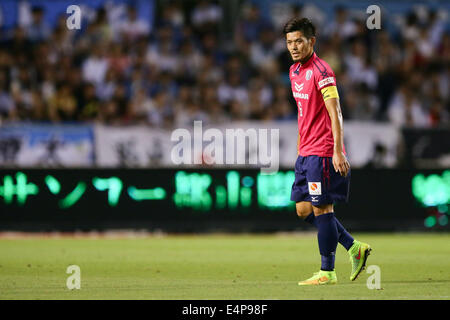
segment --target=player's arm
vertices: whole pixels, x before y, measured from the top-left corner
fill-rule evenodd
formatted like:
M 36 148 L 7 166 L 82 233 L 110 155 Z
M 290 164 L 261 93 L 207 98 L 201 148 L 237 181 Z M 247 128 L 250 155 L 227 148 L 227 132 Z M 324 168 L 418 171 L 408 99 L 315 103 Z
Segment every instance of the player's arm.
M 325 105 L 331 120 L 332 130 L 334 141 L 334 151 L 332 161 L 335 170 L 339 172 L 342 176 L 347 176 L 350 166 L 350 165 L 344 153 L 343 148 L 343 141 L 344 137 L 343 132 L 343 118 L 340 106 L 338 93 L 337 92 L 337 88 L 334 86 L 330 86 L 322 89 L 322 94 L 324 98 Z

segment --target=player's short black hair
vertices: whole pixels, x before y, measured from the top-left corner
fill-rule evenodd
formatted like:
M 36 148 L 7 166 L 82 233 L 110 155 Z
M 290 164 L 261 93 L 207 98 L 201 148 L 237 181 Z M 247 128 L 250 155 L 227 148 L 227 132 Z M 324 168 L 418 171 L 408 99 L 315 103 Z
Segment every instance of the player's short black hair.
M 305 18 L 293 18 L 287 22 L 284 27 L 283 30 L 284 35 L 291 32 L 299 31 L 308 39 L 316 35 L 316 29 L 314 25 L 309 19 Z

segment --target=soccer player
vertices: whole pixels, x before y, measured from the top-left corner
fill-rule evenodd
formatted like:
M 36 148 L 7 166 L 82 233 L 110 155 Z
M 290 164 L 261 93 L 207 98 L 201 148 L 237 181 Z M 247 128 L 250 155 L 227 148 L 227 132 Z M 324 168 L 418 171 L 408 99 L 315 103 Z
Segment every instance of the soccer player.
M 296 213 L 307 222 L 317 227 L 318 231 L 318 241 L 321 258 L 321 270 L 305 281 L 300 281 L 298 285 L 312 285 L 333 284 L 337 283 L 335 268 L 335 254 L 338 242 L 343 245 L 349 254 L 352 265 L 350 280 L 355 280 L 363 269 L 371 249 L 368 244 L 357 241 L 352 237 L 335 217 L 333 203 L 344 201 L 348 201 L 350 177 L 350 166 L 346 156 L 343 140 L 343 121 L 340 107 L 335 75 L 327 63 L 318 57 L 314 51 L 314 45 L 316 41 L 314 25 L 306 18 L 300 19 L 294 18 L 286 23 L 283 30 L 288 50 L 294 62 L 289 71 L 292 91 L 298 108 L 298 156 L 295 166 L 295 181 L 292 187 L 291 200 L 296 202 Z

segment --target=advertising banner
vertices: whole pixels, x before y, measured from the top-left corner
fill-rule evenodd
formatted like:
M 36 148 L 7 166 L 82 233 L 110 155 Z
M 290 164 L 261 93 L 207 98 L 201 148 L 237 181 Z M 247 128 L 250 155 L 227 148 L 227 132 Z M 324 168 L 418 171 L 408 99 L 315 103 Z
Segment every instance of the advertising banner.
M 172 145 L 170 138 L 170 131 L 161 129 L 154 129 L 142 126 L 121 127 L 103 126 L 99 125 L 95 127 L 95 138 L 96 160 L 98 166 L 103 167 L 153 167 L 162 166 L 171 164 L 170 157 L 170 152 Z
M 199 121 L 194 123 L 191 127 L 167 129 L 158 129 L 142 126 L 118 127 L 96 126 L 95 130 L 96 152 L 96 164 L 100 167 L 190 167 L 269 168 L 274 172 L 279 168 L 293 168 L 297 157 L 297 143 L 298 129 L 296 121 L 282 122 L 253 122 L 249 121 L 237 122 L 213 126 L 208 126 Z M 397 151 L 400 138 L 399 130 L 393 126 L 387 124 L 361 123 L 346 122 L 344 126 L 344 138 L 348 157 L 353 168 L 369 167 L 384 168 L 396 167 L 397 162 Z
M 31 167 L 84 167 L 93 166 L 95 158 L 93 142 L 93 131 L 91 126 L 77 125 L 34 125 L 18 123 L 0 127 L 0 166 Z
M 290 200 L 291 188 L 294 178 L 294 170 L 283 170 L 267 176 L 256 169 L 231 170 L 227 169 L 159 169 L 4 169 L 0 170 L 0 230 L 46 231 L 59 230 L 63 231 L 86 230 L 130 229 L 162 230 L 172 232 L 238 231 L 245 232 L 260 231 L 269 232 L 302 230 L 310 227 L 297 216 L 294 202 Z M 427 228 L 448 231 L 450 175 L 450 170 L 399 170 L 385 169 L 373 170 L 355 169 L 352 173 L 349 202 L 336 204 L 335 211 L 340 220 L 351 230 L 383 231 L 400 230 L 421 230 Z M 380 186 L 383 186 L 383 201 L 380 201 Z

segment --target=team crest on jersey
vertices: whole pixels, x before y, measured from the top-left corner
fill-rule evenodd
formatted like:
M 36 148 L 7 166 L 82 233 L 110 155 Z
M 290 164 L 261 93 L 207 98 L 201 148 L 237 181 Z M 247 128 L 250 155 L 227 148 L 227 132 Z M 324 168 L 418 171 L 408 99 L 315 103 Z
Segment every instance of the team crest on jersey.
M 306 80 L 310 80 L 312 75 L 312 70 L 307 70 L 306 75 Z
M 294 82 L 294 85 L 297 92 L 298 90 L 298 92 L 302 90 L 304 85 L 302 82 L 300 85 L 296 82 Z
M 310 196 L 311 195 L 321 195 L 321 182 L 308 182 L 308 187 Z

